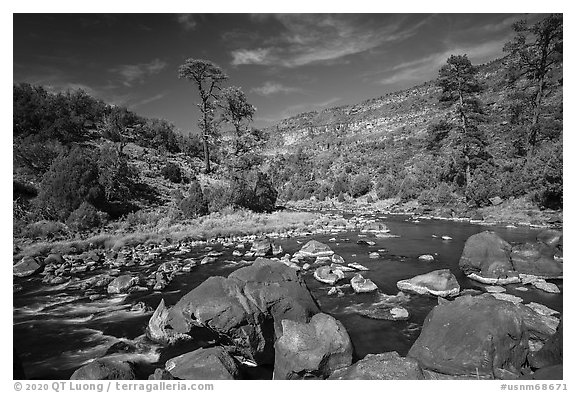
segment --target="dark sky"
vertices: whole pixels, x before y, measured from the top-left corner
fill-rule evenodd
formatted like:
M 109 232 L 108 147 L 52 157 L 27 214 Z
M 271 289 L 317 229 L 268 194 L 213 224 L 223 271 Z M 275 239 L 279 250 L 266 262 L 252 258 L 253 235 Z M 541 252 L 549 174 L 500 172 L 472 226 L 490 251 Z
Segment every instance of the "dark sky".
M 81 88 L 109 103 L 126 105 L 141 115 L 168 119 L 184 132 L 196 130 L 196 111 L 197 93 L 191 83 L 177 78 L 177 68 L 188 58 L 206 58 L 220 65 L 230 77 L 227 84 L 241 87 L 257 110 L 255 126 L 266 126 L 295 113 L 354 103 L 435 78 L 439 68 L 451 54 L 466 53 L 475 65 L 503 56 L 502 46 L 512 35 L 511 23 L 521 18 L 538 19 L 539 15 L 501 14 L 288 14 L 280 15 L 258 14 L 14 14 L 14 81 L 46 85 L 55 92 L 71 88 Z

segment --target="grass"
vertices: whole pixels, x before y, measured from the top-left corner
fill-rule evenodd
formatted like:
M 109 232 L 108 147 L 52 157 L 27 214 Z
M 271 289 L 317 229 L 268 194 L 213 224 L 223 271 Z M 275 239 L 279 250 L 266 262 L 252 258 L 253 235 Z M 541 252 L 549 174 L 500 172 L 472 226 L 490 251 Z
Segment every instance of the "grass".
M 28 246 L 24 246 L 22 250 L 15 258 L 21 258 L 25 256 L 37 256 L 44 255 L 54 252 L 64 254 L 74 251 L 84 251 L 90 248 L 116 249 L 148 243 L 157 244 L 168 238 L 173 241 L 190 240 L 206 240 L 221 237 L 234 237 L 250 235 L 257 235 L 295 231 L 306 231 L 316 227 L 321 215 L 314 213 L 281 211 L 268 214 L 239 210 L 227 214 L 215 213 L 197 219 L 183 221 L 166 226 L 159 226 L 152 228 L 148 225 L 134 227 L 128 232 L 99 234 L 88 238 L 54 242 L 40 242 Z

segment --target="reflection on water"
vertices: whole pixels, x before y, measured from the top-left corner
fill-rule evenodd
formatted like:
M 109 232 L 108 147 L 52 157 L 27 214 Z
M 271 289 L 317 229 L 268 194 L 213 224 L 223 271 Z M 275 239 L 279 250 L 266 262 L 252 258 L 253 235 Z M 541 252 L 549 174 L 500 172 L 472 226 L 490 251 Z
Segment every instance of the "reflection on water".
M 56 379 L 68 379 L 74 370 L 93 359 L 113 352 L 116 358 L 143 364 L 141 377 L 145 377 L 169 358 L 207 343 L 200 338 L 179 348 L 164 348 L 149 341 L 144 335 L 146 325 L 153 311 L 142 309 L 131 310 L 133 305 L 140 301 L 153 310 L 163 297 L 169 306 L 213 274 L 225 276 L 241 266 L 222 262 L 241 259 L 232 255 L 233 247 L 225 248 L 220 245 L 213 245 L 214 250 L 223 252 L 216 263 L 194 267 L 190 273 L 181 273 L 161 292 L 143 292 L 126 295 L 115 295 L 92 301 L 81 288 L 81 283 L 105 270 L 84 273 L 70 283 L 48 286 L 41 283 L 41 278 L 15 279 L 24 289 L 14 295 L 14 342 L 29 378 Z M 448 268 L 455 274 L 462 289 L 469 288 L 483 289 L 483 285 L 467 279 L 458 268 L 458 262 L 466 239 L 473 234 L 489 229 L 495 231 L 510 243 L 534 241 L 539 230 L 528 228 L 487 227 L 468 223 L 422 219 L 417 223 L 402 216 L 377 217 L 366 216 L 386 223 L 392 233 L 398 237 L 383 238 L 367 235 L 374 245 L 359 245 L 355 241 L 368 238 L 358 232 L 334 233 L 313 237 L 327 244 L 348 263 L 357 262 L 371 269 L 362 273 L 379 287 L 378 293 L 354 294 L 351 289 L 343 289 L 344 296 L 327 296 L 330 287 L 315 280 L 312 275 L 314 266 L 303 274 L 306 283 L 323 311 L 332 315 L 342 322 L 350 334 L 357 359 L 371 353 L 395 351 L 404 356 L 420 333 L 421 326 L 427 314 L 438 303 L 435 297 L 410 295 L 402 305 L 411 315 L 406 321 L 391 321 L 366 318 L 357 313 L 357 309 L 368 308 L 382 301 L 384 295 L 397 295 L 396 281 L 434 270 Z M 538 302 L 562 312 L 562 295 L 546 293 L 532 287 L 527 291 L 514 290 L 520 285 L 508 285 L 507 291 L 529 302 Z M 202 248 L 180 256 L 165 256 L 152 265 L 120 269 L 147 276 L 163 261 L 196 257 L 205 254 Z M 294 254 L 310 237 L 276 240 L 287 253 Z M 433 254 L 435 261 L 429 262 L 418 260 L 418 255 Z M 369 258 L 369 253 L 378 251 L 380 258 Z M 354 273 L 347 273 L 343 283 L 347 283 Z M 442 235 L 449 235 L 453 240 L 442 240 Z M 554 281 L 562 289 L 562 280 Z M 100 288 L 100 293 L 105 294 L 105 288 Z

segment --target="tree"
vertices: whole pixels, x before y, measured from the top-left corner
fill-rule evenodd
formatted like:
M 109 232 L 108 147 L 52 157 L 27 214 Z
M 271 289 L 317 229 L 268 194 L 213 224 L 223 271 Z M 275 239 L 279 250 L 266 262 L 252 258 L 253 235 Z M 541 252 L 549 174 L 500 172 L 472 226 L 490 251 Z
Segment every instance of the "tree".
M 528 131 L 527 140 L 530 155 L 533 155 L 538 140 L 544 96 L 549 87 L 552 71 L 563 62 L 563 14 L 553 14 L 531 26 L 528 25 L 526 20 L 521 20 L 513 24 L 513 29 L 516 34 L 513 39 L 505 44 L 504 51 L 510 53 L 508 68 L 509 81 L 513 84 L 517 84 L 523 81 L 528 82 L 527 88 L 531 111 L 531 121 Z
M 440 100 L 454 106 L 458 119 L 456 134 L 452 136 L 452 145 L 459 149 L 464 160 L 465 186 L 465 192 L 471 182 L 471 166 L 479 163 L 472 160 L 481 158 L 485 153 L 486 141 L 477 126 L 482 112 L 477 95 L 482 88 L 476 77 L 477 71 L 466 55 L 451 55 L 444 66 L 440 69 L 437 83 L 442 89 Z M 443 139 L 443 135 L 436 132 L 435 138 Z
M 218 93 L 222 82 L 228 78 L 221 68 L 215 64 L 207 60 L 199 59 L 187 59 L 184 64 L 179 67 L 179 78 L 183 79 L 187 79 L 194 83 L 198 89 L 201 101 L 198 106 L 200 110 L 202 117 L 199 122 L 199 126 L 202 133 L 204 150 L 205 172 L 210 173 L 210 163 L 209 142 L 211 138 L 215 137 L 215 102 L 218 97 Z

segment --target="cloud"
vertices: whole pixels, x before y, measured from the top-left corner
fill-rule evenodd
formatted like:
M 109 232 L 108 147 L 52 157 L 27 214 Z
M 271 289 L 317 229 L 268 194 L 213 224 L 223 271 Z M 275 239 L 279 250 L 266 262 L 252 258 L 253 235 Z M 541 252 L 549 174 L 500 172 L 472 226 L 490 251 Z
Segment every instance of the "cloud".
M 177 16 L 177 20 L 179 24 L 183 27 L 184 30 L 191 30 L 195 29 L 198 23 L 195 18 L 193 14 L 185 13 L 186 14 L 181 14 Z
M 162 92 L 151 97 L 145 98 L 139 101 L 138 101 L 131 104 L 129 105 L 134 108 L 146 105 L 153 102 L 163 99 L 167 95 L 166 92 Z
M 266 38 L 264 47 L 261 42 L 254 48 L 239 48 L 231 51 L 232 65 L 272 65 L 292 68 L 320 62 L 333 61 L 347 56 L 364 52 L 381 46 L 388 43 L 401 41 L 413 35 L 428 20 L 427 18 L 415 23 L 411 17 L 386 16 L 380 15 L 375 19 L 364 15 L 344 14 L 336 15 L 312 14 L 273 15 L 282 29 L 278 34 Z
M 422 82 L 436 78 L 439 69 L 451 55 L 461 55 L 466 54 L 473 64 L 480 64 L 502 56 L 502 48 L 506 39 L 491 41 L 476 45 L 462 46 L 454 45 L 449 49 L 410 61 L 398 64 L 381 72 L 389 75 L 379 80 L 378 83 L 384 85 L 390 85 L 402 83 L 409 83 Z
M 287 94 L 301 92 L 300 88 L 285 86 L 279 83 L 275 82 L 267 81 L 261 86 L 251 89 L 251 91 L 263 96 L 267 96 L 277 94 Z
M 109 71 L 117 74 L 123 79 L 122 83 L 126 86 L 130 87 L 136 82 L 140 82 L 147 77 L 161 72 L 169 64 L 159 59 L 155 59 L 150 62 L 130 65 L 123 65 L 110 69 Z

